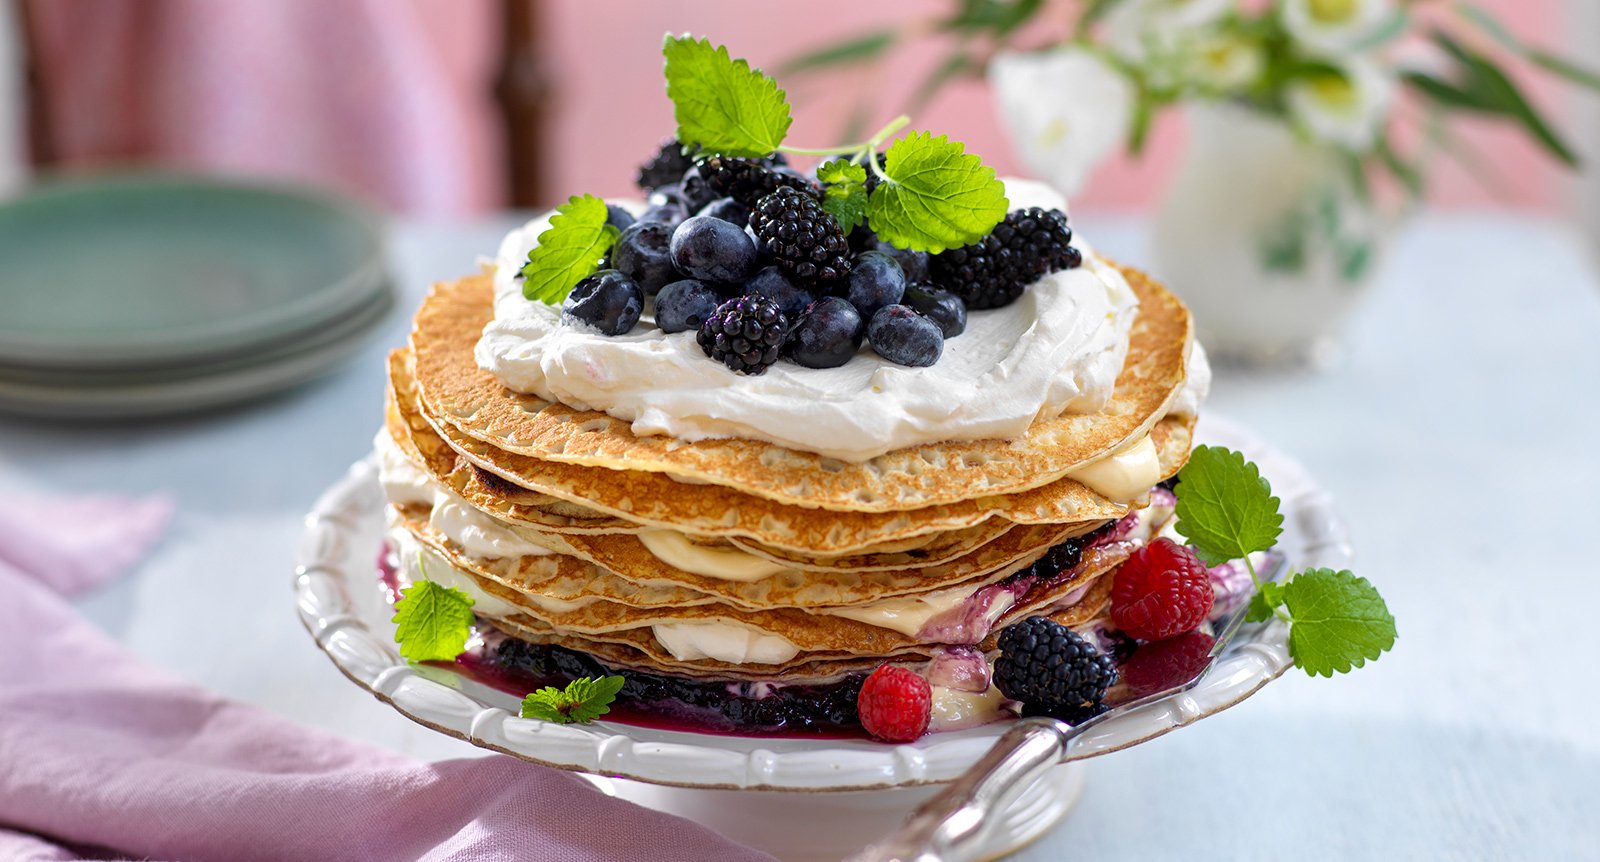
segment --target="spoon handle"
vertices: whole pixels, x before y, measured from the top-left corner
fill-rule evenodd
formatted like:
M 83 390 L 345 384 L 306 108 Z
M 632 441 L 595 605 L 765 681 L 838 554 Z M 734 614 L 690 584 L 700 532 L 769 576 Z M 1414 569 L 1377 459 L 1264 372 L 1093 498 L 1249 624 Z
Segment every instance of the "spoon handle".
M 852 857 L 850 862 L 956 862 L 973 858 L 994 813 L 1005 809 L 1017 794 L 1062 760 L 1072 728 L 1050 719 L 1023 719 L 1011 727 L 973 767 L 916 810 L 896 831 Z

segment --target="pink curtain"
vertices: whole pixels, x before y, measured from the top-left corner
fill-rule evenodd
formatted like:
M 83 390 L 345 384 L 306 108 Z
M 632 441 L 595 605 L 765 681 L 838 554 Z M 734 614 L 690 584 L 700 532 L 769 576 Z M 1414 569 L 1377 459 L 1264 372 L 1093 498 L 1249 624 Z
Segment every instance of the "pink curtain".
M 27 6 L 37 50 L 54 158 L 66 167 L 131 162 L 208 171 L 267 175 L 331 186 L 397 211 L 438 215 L 469 213 L 501 205 L 506 197 L 503 133 L 492 90 L 500 55 L 498 28 L 500 3 L 488 0 L 35 0 Z

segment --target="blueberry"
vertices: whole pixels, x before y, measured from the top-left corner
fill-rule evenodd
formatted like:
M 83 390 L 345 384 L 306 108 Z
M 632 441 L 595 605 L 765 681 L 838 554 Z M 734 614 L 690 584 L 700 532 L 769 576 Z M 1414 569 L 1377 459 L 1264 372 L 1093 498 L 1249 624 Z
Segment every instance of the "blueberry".
M 907 287 L 902 300 L 904 304 L 927 317 L 937 324 L 947 339 L 961 334 L 965 329 L 967 317 L 965 303 L 952 293 L 936 286 L 925 284 L 912 284 Z
M 632 279 L 646 295 L 653 295 L 667 284 L 680 278 L 670 259 L 669 248 L 673 227 L 660 222 L 647 220 L 642 216 L 640 222 L 624 230 L 611 251 L 611 265 Z
M 793 283 L 778 266 L 768 266 L 760 270 L 743 285 L 743 293 L 762 296 L 775 302 L 791 320 L 796 319 L 814 299 L 811 293 Z
M 941 356 L 944 338 L 938 325 L 906 305 L 888 305 L 878 310 L 870 320 L 867 329 L 868 338 L 876 352 L 886 360 L 903 366 L 922 367 L 934 365 Z
M 825 297 L 814 302 L 803 311 L 784 348 L 790 358 L 799 365 L 810 368 L 832 368 L 845 364 L 856 354 L 862 342 L 865 329 L 862 317 L 850 302 L 840 297 Z
M 643 294 L 633 279 L 618 270 L 609 269 L 598 271 L 581 281 L 571 292 L 563 304 L 563 321 L 583 323 L 596 329 L 603 335 L 614 336 L 625 334 L 638 322 L 643 309 Z
M 900 263 L 905 275 L 906 283 L 911 284 L 928 280 L 928 254 L 924 252 L 917 252 L 898 248 L 885 241 L 877 240 L 875 244 L 874 250 L 887 254 L 894 258 Z
M 688 277 L 710 282 L 742 282 L 756 269 L 757 253 L 755 245 L 741 227 L 717 217 L 698 215 L 683 221 L 672 233 L 670 244 L 671 260 L 680 273 Z
M 654 223 L 663 224 L 669 227 L 673 227 L 688 217 L 688 212 L 675 202 L 650 206 L 639 215 L 636 223 Z
M 725 197 L 711 202 L 700 209 L 697 215 L 714 217 L 732 223 L 742 229 L 747 226 L 751 211 L 749 207 L 742 204 L 730 197 Z
M 636 222 L 634 216 L 625 209 L 615 204 L 607 204 L 607 223 L 615 227 L 620 231 L 625 230 Z
M 669 333 L 698 330 L 707 317 L 713 313 L 723 300 L 715 289 L 697 280 L 686 279 L 671 283 L 662 289 L 655 299 L 655 318 L 657 326 L 663 331 Z
M 880 308 L 899 303 L 905 290 L 906 280 L 900 264 L 893 258 L 881 252 L 869 251 L 857 255 L 849 279 L 847 297 L 864 319 L 870 319 Z

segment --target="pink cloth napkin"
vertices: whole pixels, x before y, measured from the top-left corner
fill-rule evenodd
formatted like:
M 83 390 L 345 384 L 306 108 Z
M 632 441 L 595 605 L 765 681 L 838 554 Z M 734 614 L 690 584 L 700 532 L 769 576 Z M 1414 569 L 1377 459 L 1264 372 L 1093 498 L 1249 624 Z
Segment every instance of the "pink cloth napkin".
M 612 860 L 744 860 L 769 859 L 692 823 L 605 796 L 578 776 L 499 756 L 427 763 L 294 725 L 262 711 L 226 701 L 141 663 L 77 614 L 55 589 L 81 590 L 134 561 L 159 535 L 170 508 L 166 503 L 95 499 L 0 507 L 0 859 L 23 862 L 91 859 L 226 860 Z

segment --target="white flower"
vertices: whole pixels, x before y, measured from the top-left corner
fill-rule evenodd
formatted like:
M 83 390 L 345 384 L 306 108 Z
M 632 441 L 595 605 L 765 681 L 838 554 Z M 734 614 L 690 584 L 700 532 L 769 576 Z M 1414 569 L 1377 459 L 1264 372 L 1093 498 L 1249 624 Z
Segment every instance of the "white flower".
M 1387 118 L 1395 86 L 1394 80 L 1373 62 L 1353 57 L 1340 66 L 1340 72 L 1312 75 L 1292 82 L 1286 89 L 1287 102 L 1292 117 L 1314 137 L 1356 152 L 1364 152 L 1372 147 Z
M 1123 140 L 1129 126 L 1133 95 L 1130 83 L 1102 59 L 1083 49 L 1070 47 L 1035 53 L 1001 53 L 991 61 L 988 72 L 1000 109 L 1001 119 L 1008 132 L 1014 148 L 1028 169 L 1069 195 L 1076 191 L 1090 170 Z
M 1233 34 L 1217 32 L 1205 37 L 1196 43 L 1190 63 L 1192 70 L 1190 77 L 1204 92 L 1212 94 L 1229 94 L 1248 87 L 1257 81 L 1263 72 L 1266 64 L 1265 58 L 1259 45 Z
M 1322 54 L 1336 56 L 1344 54 L 1379 32 L 1395 13 L 1392 0 L 1285 0 L 1282 10 L 1284 26 L 1295 39 L 1314 51 Z
M 1125 0 L 1114 5 L 1105 18 L 1106 43 L 1115 54 L 1133 63 L 1162 62 L 1169 61 L 1183 53 L 1197 30 L 1216 21 L 1235 7 L 1235 0 Z

